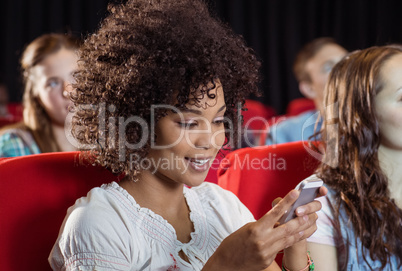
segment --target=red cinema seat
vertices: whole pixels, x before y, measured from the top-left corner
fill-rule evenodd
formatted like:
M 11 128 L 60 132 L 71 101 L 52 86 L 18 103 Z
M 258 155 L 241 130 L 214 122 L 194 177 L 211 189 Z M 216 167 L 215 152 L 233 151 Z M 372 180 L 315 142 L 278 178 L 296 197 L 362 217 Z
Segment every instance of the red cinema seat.
M 307 140 L 254 148 L 245 148 L 236 150 L 228 154 L 222 162 L 218 171 L 218 184 L 222 187 L 233 192 L 249 209 L 257 220 L 271 209 L 273 200 L 278 197 L 283 197 L 301 181 L 305 178 L 313 174 L 320 162 L 314 157 L 310 153 L 318 155 Z
M 259 133 L 256 133 L 256 138 L 255 142 L 256 146 L 264 146 L 269 135 L 272 127 L 287 119 L 287 116 L 285 115 L 279 115 L 273 117 L 268 120 L 267 124 L 263 127 Z
M 52 247 L 56 240 L 61 225 L 69 206 L 73 205 L 76 199 L 86 195 L 91 188 L 113 181 L 117 181 L 120 179 L 107 170 L 100 167 L 95 167 L 80 156 L 78 152 L 66 152 L 62 153 L 48 153 L 42 154 L 0 159 L 0 180 L 1 184 L 0 197 L 0 215 L 1 219 L 0 234 L 0 270 L 5 271 L 51 270 L 47 260 Z
M 254 100 L 248 99 L 245 102 L 245 106 L 248 110 L 242 112 L 244 123 L 243 121 L 243 125 L 245 125 L 247 129 L 255 130 L 259 130 L 264 127 L 268 120 L 272 117 L 276 115 L 276 111 L 273 108 L 263 104 L 263 103 Z
M 290 117 L 291 116 L 295 116 L 307 111 L 314 110 L 316 109 L 316 107 L 313 100 L 305 98 L 298 98 L 289 102 L 289 103 L 286 110 L 286 115 Z
M 217 173 L 221 162 L 224 158 L 231 150 L 222 148 L 218 153 L 213 162 L 211 165 L 211 166 L 205 180 L 207 182 L 217 183 L 218 179 Z
M 9 103 L 7 106 L 8 111 L 16 121 L 18 121 L 22 120 L 23 116 L 23 107 L 21 103 Z
M 22 121 L 23 117 L 23 108 L 22 104 L 18 103 L 10 103 L 8 104 L 7 105 L 7 115 L 3 116 L 0 117 L 0 128 L 1 128 L 8 125 L 14 124 L 20 121 Z
M 301 181 L 312 174 L 320 163 L 314 156 L 319 157 L 319 154 L 311 147 L 309 142 L 305 141 L 301 141 L 260 147 L 239 149 L 229 153 L 221 163 L 218 172 L 218 185 L 234 193 L 252 213 L 256 219 L 259 219 L 271 209 L 273 200 L 279 197 L 283 197 Z M 283 254 L 277 254 L 276 261 L 281 267 Z

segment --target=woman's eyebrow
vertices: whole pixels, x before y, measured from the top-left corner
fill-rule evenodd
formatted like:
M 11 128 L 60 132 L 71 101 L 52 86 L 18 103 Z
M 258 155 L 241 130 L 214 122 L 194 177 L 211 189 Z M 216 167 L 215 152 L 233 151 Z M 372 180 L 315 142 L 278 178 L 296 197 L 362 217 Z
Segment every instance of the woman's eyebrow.
M 194 109 L 187 108 L 183 108 L 182 111 L 182 112 L 189 113 L 193 113 L 198 115 L 202 115 L 202 111 Z M 226 105 L 224 105 L 216 112 L 218 113 L 225 109 L 226 107 Z

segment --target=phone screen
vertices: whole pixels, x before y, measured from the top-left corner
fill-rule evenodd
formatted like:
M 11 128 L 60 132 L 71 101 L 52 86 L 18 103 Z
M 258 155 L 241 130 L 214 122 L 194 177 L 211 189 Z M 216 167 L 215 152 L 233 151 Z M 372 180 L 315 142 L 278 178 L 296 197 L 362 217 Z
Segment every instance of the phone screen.
M 282 224 L 287 222 L 292 219 L 296 217 L 295 212 L 296 208 L 303 205 L 307 204 L 312 201 L 316 198 L 319 190 L 323 183 L 323 181 L 317 178 L 313 178 L 309 177 L 311 178 L 306 179 L 299 184 L 296 188 L 300 191 L 299 197 L 298 198 L 289 210 L 283 215 L 279 221 Z

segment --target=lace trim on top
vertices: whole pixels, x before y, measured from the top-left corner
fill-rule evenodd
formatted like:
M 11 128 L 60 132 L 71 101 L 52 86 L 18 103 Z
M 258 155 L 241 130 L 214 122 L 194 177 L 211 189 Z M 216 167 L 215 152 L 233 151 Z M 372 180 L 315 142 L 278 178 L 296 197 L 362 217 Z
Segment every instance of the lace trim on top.
M 192 259 L 196 258 L 204 264 L 208 259 L 204 259 L 206 251 L 211 245 L 214 251 L 220 242 L 217 240 L 211 240 L 210 230 L 204 209 L 200 201 L 195 192 L 185 186 L 183 192 L 188 206 L 190 210 L 190 219 L 194 226 L 194 230 L 191 234 L 191 240 L 187 243 L 182 243 L 177 238 L 176 232 L 172 225 L 161 216 L 155 213 L 151 210 L 147 208 L 141 207 L 129 193 L 115 182 L 102 185 L 102 188 L 109 192 L 121 205 L 127 212 L 130 218 L 145 235 L 166 247 L 166 249 L 178 253 L 181 249 L 187 256 L 193 266 L 194 264 Z

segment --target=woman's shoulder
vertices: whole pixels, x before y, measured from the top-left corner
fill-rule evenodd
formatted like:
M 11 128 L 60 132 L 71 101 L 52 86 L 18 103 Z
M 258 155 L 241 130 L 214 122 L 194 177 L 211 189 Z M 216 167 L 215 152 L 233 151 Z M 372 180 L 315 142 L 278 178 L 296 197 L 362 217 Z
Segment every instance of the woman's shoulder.
M 121 201 L 121 195 L 119 188 L 121 187 L 115 182 L 110 183 L 101 185 L 103 186 L 93 188 L 89 191 L 87 195 L 76 200 L 75 204 L 69 209 L 68 213 L 72 213 L 72 211 L 78 210 L 79 212 L 84 213 L 84 218 L 87 218 L 92 215 L 97 216 L 99 212 L 103 214 L 110 212 L 112 214 L 117 213 L 115 212 L 120 206 L 116 204 Z
M 68 209 L 66 217 L 62 227 L 64 236 L 74 236 L 79 233 L 81 240 L 86 240 L 86 235 L 90 236 L 95 233 L 105 234 L 110 237 L 111 234 L 115 233 L 114 229 L 116 228 L 125 229 L 127 222 L 126 215 L 124 215 L 124 207 L 119 204 L 121 196 L 116 188 L 117 183 L 111 183 L 109 184 L 105 184 L 99 187 L 92 188 L 87 195 L 76 200 L 75 204 Z M 121 235 L 125 231 L 119 231 Z
M 20 125 L 21 126 L 15 126 L 5 129 L 0 132 L 0 157 L 11 157 L 27 155 L 40 153 L 39 147 L 37 145 L 31 133 L 25 127 Z
M 0 130 L 0 138 L 6 138 L 12 136 L 17 136 L 22 133 L 26 134 L 28 133 L 30 134 L 27 128 L 21 123 L 16 123 L 18 124 L 14 124 L 3 127 Z
M 215 202 L 220 201 L 229 202 L 227 203 L 234 202 L 240 202 L 236 195 L 235 195 L 230 191 L 224 189 L 218 185 L 214 183 L 209 182 L 205 182 L 200 185 L 196 187 L 192 187 L 191 190 L 195 192 L 202 201 L 206 202 L 215 201 Z
M 195 187 L 191 189 L 197 196 L 201 205 L 206 213 L 206 215 L 212 218 L 216 216 L 223 217 L 229 222 L 238 223 L 235 221 L 240 221 L 242 224 L 256 220 L 246 206 L 240 201 L 236 195 L 229 191 L 224 189 L 218 185 L 213 183 L 205 182 L 199 186 Z
M 117 184 L 106 184 L 92 189 L 88 192 L 87 196 L 77 199 L 74 205 L 69 208 L 60 231 L 56 242 L 51 252 L 49 259 L 53 268 L 58 270 L 67 265 L 75 266 L 75 264 L 82 263 L 90 265 L 94 265 L 94 258 L 97 258 L 102 267 L 106 267 L 106 263 L 113 263 L 117 266 L 128 266 L 127 255 L 124 254 L 125 250 L 130 247 L 131 238 L 126 221 L 120 216 L 123 214 L 111 192 Z M 96 235 L 96 239 L 92 238 Z

